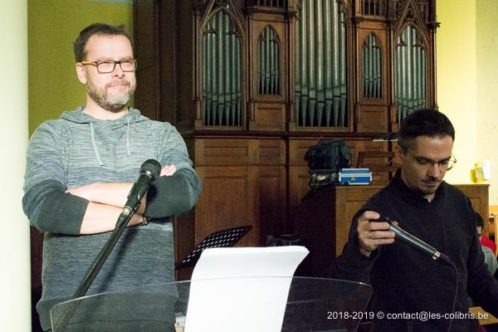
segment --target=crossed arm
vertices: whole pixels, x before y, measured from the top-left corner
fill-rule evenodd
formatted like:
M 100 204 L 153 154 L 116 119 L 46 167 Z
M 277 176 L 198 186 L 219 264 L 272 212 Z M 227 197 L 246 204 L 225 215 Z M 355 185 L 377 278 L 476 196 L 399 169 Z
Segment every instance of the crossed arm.
M 80 234 L 93 234 L 111 231 L 115 228 L 115 224 L 126 202 L 128 194 L 134 183 L 92 183 L 87 185 L 75 188 L 68 189 L 66 193 L 87 199 L 89 203 L 84 214 L 80 230 Z M 146 205 L 146 196 L 144 196 L 141 201 L 140 207 L 130 220 L 128 226 L 140 225 L 144 222 L 144 213 Z M 175 165 L 167 165 L 161 169 L 160 176 L 172 176 L 176 171 Z

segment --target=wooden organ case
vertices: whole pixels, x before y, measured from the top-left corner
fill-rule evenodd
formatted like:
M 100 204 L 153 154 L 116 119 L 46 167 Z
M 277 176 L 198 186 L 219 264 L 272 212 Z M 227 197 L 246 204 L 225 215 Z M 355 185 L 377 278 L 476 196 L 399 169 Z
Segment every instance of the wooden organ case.
M 262 245 L 267 235 L 293 232 L 290 217 L 308 191 L 308 168 L 304 158 L 305 151 L 320 138 L 344 138 L 351 149 L 354 166 L 360 151 L 391 151 L 393 134 L 406 114 L 421 107 L 437 109 L 435 90 L 435 32 L 437 26 L 434 0 L 143 0 L 135 2 L 134 34 L 136 56 L 138 60 L 136 106 L 148 117 L 173 123 L 185 138 L 193 161 L 203 184 L 200 200 L 192 212 L 178 218 L 176 225 L 177 255 L 179 259 L 211 232 L 234 226 L 250 225 L 254 228 L 241 240 L 241 245 Z M 388 180 L 389 174 L 374 174 L 375 184 L 383 184 Z

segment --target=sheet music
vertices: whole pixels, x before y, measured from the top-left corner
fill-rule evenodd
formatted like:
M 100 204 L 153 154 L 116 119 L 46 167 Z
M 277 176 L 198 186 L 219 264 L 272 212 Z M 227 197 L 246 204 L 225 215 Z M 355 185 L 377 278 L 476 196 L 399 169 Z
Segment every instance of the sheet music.
M 307 248 L 300 246 L 277 246 L 279 247 L 249 248 L 217 248 L 204 250 L 193 272 L 190 290 L 186 321 L 185 332 L 246 332 L 276 332 L 281 330 L 290 286 L 293 276 L 298 266 L 308 253 Z

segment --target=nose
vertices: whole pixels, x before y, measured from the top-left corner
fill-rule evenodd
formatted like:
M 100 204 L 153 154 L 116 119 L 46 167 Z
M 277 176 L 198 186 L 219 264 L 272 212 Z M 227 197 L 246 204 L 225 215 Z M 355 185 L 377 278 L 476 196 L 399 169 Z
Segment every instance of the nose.
M 431 163 L 429 168 L 428 171 L 430 176 L 437 178 L 441 177 L 442 173 L 441 169 L 439 165 L 440 164 L 436 162 L 432 162 L 434 163 Z
M 121 63 L 116 63 L 113 73 L 114 76 L 123 77 L 125 72 L 123 71 L 121 67 Z

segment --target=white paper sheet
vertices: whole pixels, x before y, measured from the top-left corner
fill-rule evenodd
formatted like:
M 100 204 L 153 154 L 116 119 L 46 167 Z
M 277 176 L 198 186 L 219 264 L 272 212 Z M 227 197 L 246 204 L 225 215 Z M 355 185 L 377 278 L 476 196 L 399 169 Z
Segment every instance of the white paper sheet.
M 187 313 L 185 332 L 279 332 L 282 326 L 289 289 L 295 270 L 308 253 L 307 248 L 300 246 L 280 246 L 278 247 L 250 248 L 217 248 L 204 250 L 194 269 L 192 277 Z

